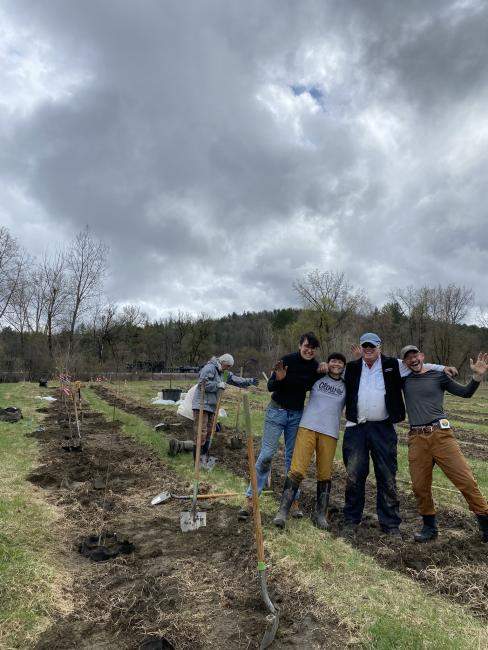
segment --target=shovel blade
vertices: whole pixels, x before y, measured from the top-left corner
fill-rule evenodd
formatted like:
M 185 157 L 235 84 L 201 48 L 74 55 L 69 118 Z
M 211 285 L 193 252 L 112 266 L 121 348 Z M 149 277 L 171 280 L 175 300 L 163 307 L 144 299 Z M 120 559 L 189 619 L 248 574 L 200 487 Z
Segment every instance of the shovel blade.
M 275 638 L 279 623 L 279 612 L 276 608 L 276 614 L 271 614 L 267 615 L 266 620 L 267 626 L 260 645 L 260 650 L 264 650 L 271 645 Z
M 206 526 L 206 512 L 199 512 L 185 511 L 180 514 L 180 525 L 182 532 L 194 531 L 203 526 Z
M 151 505 L 157 505 L 166 501 L 170 499 L 172 494 L 168 491 L 164 491 L 156 496 L 151 500 Z

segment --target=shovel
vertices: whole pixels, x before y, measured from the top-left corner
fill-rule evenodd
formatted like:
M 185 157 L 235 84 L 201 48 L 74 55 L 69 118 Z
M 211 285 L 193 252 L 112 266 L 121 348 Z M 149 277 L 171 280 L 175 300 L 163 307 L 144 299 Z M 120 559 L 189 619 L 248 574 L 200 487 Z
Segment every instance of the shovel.
M 185 500 L 193 499 L 193 495 L 180 495 L 174 494 L 168 491 L 164 491 L 156 496 L 151 500 L 151 505 L 157 505 L 165 502 L 170 499 Z M 215 493 L 201 494 L 197 495 L 197 500 L 204 500 L 222 498 L 228 498 L 236 496 L 239 496 L 240 493 L 234 492 L 227 492 L 223 493 Z
M 180 527 L 183 532 L 194 531 L 202 526 L 206 526 L 206 512 L 197 511 L 197 503 L 199 484 L 200 456 L 203 418 L 205 391 L 205 381 L 202 381 L 201 387 L 200 404 L 198 423 L 195 460 L 195 472 L 193 490 L 192 506 L 190 511 L 183 511 L 180 515 Z
M 257 485 L 257 477 L 255 465 L 255 458 L 248 395 L 244 393 L 243 398 L 243 406 L 247 436 L 247 445 L 248 459 L 252 490 L 253 512 L 254 527 L 257 550 L 257 565 L 260 582 L 261 594 L 263 600 L 269 613 L 266 618 L 267 626 L 260 645 L 260 650 L 263 650 L 271 645 L 275 637 L 279 622 L 279 609 L 272 603 L 268 593 L 266 577 L 266 568 L 264 552 L 264 545 Z
M 213 420 L 208 449 L 206 454 L 201 460 L 201 468 L 206 470 L 211 471 L 215 465 L 217 458 L 209 456 L 210 449 L 213 437 L 215 433 L 217 424 L 220 407 L 223 391 L 219 389 L 217 400 L 215 414 Z

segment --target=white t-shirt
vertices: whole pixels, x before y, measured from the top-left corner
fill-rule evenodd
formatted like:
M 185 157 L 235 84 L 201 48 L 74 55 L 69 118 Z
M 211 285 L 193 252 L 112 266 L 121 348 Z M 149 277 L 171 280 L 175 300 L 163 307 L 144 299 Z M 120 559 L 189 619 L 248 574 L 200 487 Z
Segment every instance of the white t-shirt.
M 316 381 L 311 390 L 309 402 L 306 406 L 300 422 L 300 426 L 338 439 L 339 435 L 341 414 L 345 404 L 345 397 L 346 393 L 345 384 L 342 378 L 337 380 L 327 375 Z

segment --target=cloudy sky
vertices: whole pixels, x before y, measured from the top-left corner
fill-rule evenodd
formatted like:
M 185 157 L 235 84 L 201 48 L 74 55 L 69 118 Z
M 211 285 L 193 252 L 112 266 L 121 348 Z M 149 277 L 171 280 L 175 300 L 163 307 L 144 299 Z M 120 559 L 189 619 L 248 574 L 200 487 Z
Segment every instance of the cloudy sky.
M 67 240 L 86 225 L 111 247 L 107 292 L 112 300 L 139 304 L 153 317 L 181 309 L 215 314 L 297 304 L 292 282 L 311 269 L 342 270 L 378 304 L 392 287 L 453 282 L 473 287 L 479 304 L 488 304 L 486 281 L 488 262 L 487 191 L 488 160 L 488 3 L 480 0 L 439 1 L 251 0 L 240 2 L 225 0 L 3 0 L 0 8 L 0 221 L 34 255 Z

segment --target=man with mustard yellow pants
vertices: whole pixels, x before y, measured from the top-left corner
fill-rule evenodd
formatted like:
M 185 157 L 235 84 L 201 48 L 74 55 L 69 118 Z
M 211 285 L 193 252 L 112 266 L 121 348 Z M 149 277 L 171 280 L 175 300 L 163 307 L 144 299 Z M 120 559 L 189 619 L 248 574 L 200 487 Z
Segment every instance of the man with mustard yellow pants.
M 274 524 L 280 528 L 284 528 L 288 514 L 301 482 L 305 476 L 315 450 L 317 473 L 317 493 L 316 506 L 313 518 L 314 524 L 321 529 L 328 529 L 327 512 L 331 487 L 332 468 L 339 432 L 341 415 L 345 402 L 345 386 L 342 376 L 346 362 L 345 356 L 340 353 L 333 353 L 327 358 L 328 372 L 315 382 L 311 390 L 310 399 L 301 418 L 292 458 L 291 466 L 286 478 L 280 505 Z
M 410 427 L 408 443 L 409 451 L 409 466 L 413 489 L 417 502 L 418 511 L 422 515 L 423 523 L 422 529 L 414 535 L 415 541 L 422 543 L 436 538 L 438 533 L 434 502 L 432 496 L 432 473 L 434 465 L 438 465 L 443 472 L 462 493 L 470 509 L 477 516 L 483 542 L 488 542 L 488 502 L 480 491 L 472 472 L 451 429 L 444 406 L 444 393 L 447 392 L 460 397 L 469 398 L 475 393 L 488 369 L 488 354 L 481 352 L 476 360 L 470 359 L 470 368 L 473 374 L 470 382 L 466 385 L 459 384 L 443 373 L 435 370 L 428 370 L 424 364 L 424 355 L 415 345 L 408 345 L 401 350 L 401 357 L 411 372 L 404 380 L 403 388 Z

